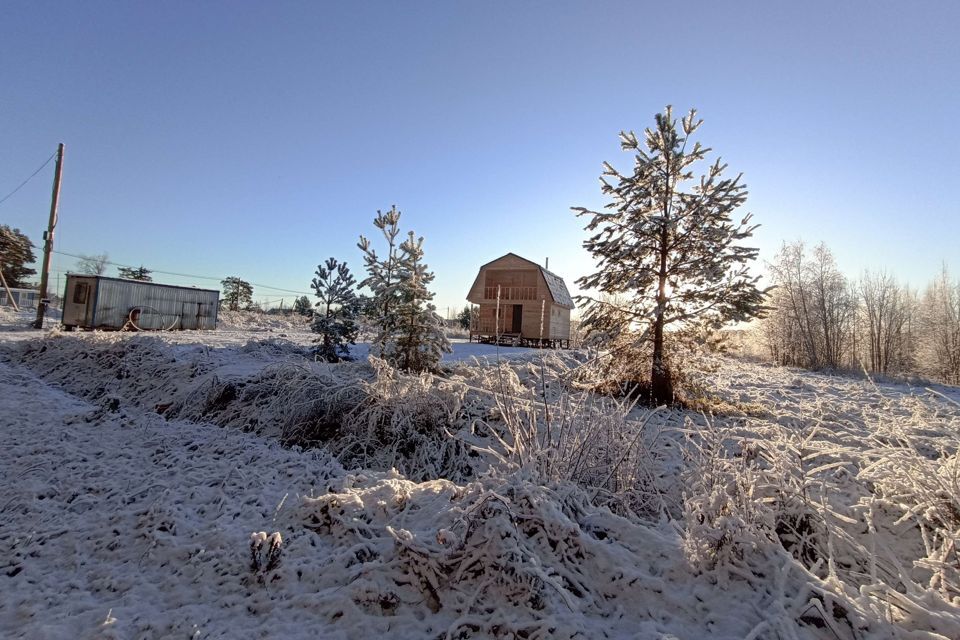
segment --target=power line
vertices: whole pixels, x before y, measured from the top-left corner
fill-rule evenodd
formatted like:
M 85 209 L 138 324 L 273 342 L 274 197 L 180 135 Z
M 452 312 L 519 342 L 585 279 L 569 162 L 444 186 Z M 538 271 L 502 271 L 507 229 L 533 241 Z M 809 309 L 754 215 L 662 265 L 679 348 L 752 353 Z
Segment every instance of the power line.
M 51 156 L 47 158 L 41 166 L 12 191 L 1 199 L 0 200 L 0 205 L 15 194 L 43 169 L 57 154 L 56 150 Z
M 221 283 L 224 278 L 216 277 L 165 271 L 156 269 L 148 269 L 150 272 L 161 274 L 182 277 L 216 281 Z M 301 295 L 313 295 L 307 292 L 287 289 L 251 282 L 248 283 L 252 286 L 269 290 Z M 78 259 L 86 259 L 92 256 L 75 254 L 55 250 L 51 253 Z M 134 269 L 139 267 L 118 263 L 107 260 L 104 264 L 120 267 Z

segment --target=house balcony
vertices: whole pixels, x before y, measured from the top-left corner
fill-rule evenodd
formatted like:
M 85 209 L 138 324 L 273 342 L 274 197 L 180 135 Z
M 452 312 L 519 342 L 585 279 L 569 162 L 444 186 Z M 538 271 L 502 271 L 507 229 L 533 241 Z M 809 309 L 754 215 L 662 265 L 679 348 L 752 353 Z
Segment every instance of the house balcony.
M 521 286 L 517 287 L 507 286 L 488 286 L 484 288 L 484 299 L 490 301 L 496 301 L 498 297 L 498 288 L 499 290 L 499 299 L 502 301 L 533 300 L 537 300 L 537 286 Z

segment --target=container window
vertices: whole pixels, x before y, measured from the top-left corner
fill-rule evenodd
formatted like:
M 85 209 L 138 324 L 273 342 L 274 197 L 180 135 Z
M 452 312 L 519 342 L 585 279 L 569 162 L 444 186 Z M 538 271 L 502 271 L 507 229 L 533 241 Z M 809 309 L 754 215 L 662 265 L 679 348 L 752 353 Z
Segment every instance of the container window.
M 77 304 L 84 304 L 87 302 L 89 291 L 89 283 L 79 283 L 75 286 L 73 298 L 73 302 Z

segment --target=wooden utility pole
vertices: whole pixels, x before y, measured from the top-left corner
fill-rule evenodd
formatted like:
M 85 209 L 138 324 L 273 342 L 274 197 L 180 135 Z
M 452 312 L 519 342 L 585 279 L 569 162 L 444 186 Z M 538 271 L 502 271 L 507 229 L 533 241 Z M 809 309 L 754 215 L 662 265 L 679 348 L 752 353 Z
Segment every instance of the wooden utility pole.
M 37 308 L 37 318 L 33 326 L 37 329 L 42 329 L 45 313 L 49 302 L 47 289 L 48 285 L 55 226 L 57 222 L 58 205 L 60 192 L 64 151 L 64 144 L 60 142 L 58 149 L 48 226 L 47 230 L 44 236 L 44 254 L 42 266 L 40 288 L 40 298 Z

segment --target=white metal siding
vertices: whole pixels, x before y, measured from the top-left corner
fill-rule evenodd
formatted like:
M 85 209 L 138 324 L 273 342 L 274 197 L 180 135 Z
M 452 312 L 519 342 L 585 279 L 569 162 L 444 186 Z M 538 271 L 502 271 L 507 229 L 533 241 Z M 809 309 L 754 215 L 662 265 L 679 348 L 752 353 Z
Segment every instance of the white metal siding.
M 131 311 L 138 310 L 134 315 L 138 327 L 144 329 L 215 329 L 219 296 L 219 291 L 164 285 L 155 283 L 99 277 L 83 277 L 69 275 L 64 312 L 64 324 L 73 324 L 89 328 L 105 328 L 122 329 L 131 317 Z M 91 299 L 86 306 L 89 311 L 80 321 L 80 315 L 69 308 L 76 284 L 92 280 Z

